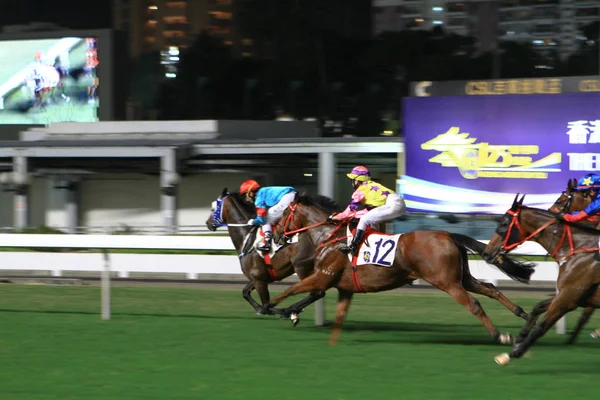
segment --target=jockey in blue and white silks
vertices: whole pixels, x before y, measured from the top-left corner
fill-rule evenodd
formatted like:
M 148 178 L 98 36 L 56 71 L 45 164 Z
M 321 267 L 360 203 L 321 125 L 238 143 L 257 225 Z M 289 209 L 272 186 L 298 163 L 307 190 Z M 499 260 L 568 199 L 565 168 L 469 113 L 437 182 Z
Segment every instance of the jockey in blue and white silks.
M 278 186 L 262 187 L 254 180 L 247 180 L 240 185 L 240 194 L 245 195 L 247 200 L 253 202 L 256 208 L 257 217 L 248 221 L 248 225 L 262 225 L 262 229 L 264 234 L 264 243 L 257 248 L 257 250 L 267 252 L 271 250 L 272 234 L 272 224 L 276 224 L 283 214 L 285 210 L 294 199 L 296 195 L 296 191 L 293 187 L 287 186 Z

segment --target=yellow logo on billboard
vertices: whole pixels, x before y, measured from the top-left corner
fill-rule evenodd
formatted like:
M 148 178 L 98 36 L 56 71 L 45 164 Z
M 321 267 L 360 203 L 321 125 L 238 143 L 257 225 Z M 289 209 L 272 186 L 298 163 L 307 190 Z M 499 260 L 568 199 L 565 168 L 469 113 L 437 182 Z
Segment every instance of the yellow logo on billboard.
M 469 137 L 469 133 L 460 133 L 459 127 L 451 127 L 448 131 L 422 144 L 421 148 L 425 150 L 435 150 L 441 153 L 430 159 L 430 163 L 438 163 L 445 167 L 457 167 L 462 176 L 467 179 L 488 178 L 544 179 L 548 177 L 548 172 L 560 172 L 561 152 L 555 152 L 535 162 L 531 156 L 539 154 L 539 146 L 533 145 L 491 145 L 487 143 L 475 143 L 477 138 Z

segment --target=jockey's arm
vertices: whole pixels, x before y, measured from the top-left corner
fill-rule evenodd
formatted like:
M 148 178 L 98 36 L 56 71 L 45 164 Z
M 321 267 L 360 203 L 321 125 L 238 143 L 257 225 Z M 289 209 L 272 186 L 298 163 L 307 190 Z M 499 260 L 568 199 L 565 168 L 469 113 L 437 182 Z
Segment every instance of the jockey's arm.
M 264 208 L 256 207 L 257 216 L 253 221 L 253 225 L 264 225 L 266 222 L 267 208 Z
M 352 215 L 357 217 L 357 212 L 360 212 L 359 209 L 361 205 L 365 200 L 365 196 L 363 192 L 358 188 L 352 195 L 352 199 L 350 203 L 345 210 L 338 214 L 333 217 L 333 220 L 342 220 L 347 218 Z
M 600 196 L 591 203 L 582 211 L 573 212 L 565 215 L 564 219 L 570 222 L 576 222 L 581 221 L 589 217 L 597 214 L 600 210 Z

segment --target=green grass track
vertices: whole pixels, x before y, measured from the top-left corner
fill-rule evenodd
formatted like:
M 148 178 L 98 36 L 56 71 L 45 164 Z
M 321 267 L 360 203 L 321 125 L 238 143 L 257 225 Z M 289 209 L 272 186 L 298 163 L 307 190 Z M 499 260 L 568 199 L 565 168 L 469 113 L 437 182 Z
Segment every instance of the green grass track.
M 302 315 L 303 319 L 297 329 L 278 317 L 256 316 L 241 297 L 240 290 L 199 287 L 176 287 L 118 286 L 113 288 L 113 319 L 103 322 L 99 316 L 100 288 L 95 286 L 0 285 L 0 286 L 0 400 L 141 400 L 216 399 L 220 400 L 321 399 L 325 400 L 428 399 L 536 400 L 592 398 L 597 393 L 600 371 L 600 343 L 589 337 L 588 332 L 600 322 L 594 317 L 576 346 L 563 345 L 564 337 L 552 331 L 531 351 L 531 357 L 515 361 L 507 367 L 497 367 L 492 358 L 509 347 L 493 344 L 479 321 L 445 294 L 400 291 L 355 296 L 339 345 L 328 346 L 329 328 L 315 328 L 312 322 L 313 308 Z M 522 322 L 500 305 L 486 298 L 479 298 L 487 313 L 502 330 L 516 334 Z M 546 295 L 542 294 L 519 294 L 508 296 L 528 310 Z M 336 293 L 330 290 L 326 299 L 327 317 L 331 321 Z

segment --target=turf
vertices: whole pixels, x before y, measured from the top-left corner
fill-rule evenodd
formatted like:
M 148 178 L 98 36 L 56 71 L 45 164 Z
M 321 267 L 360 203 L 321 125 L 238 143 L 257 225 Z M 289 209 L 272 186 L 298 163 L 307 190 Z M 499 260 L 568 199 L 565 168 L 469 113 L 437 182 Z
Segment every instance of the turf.
M 508 347 L 493 344 L 476 319 L 442 293 L 425 294 L 394 292 L 356 296 L 339 343 L 335 348 L 327 345 L 329 329 L 312 326 L 312 311 L 302 314 L 303 320 L 297 328 L 276 317 L 256 316 L 240 296 L 239 290 L 228 289 L 145 287 L 113 287 L 113 319 L 102 322 L 99 316 L 100 288 L 92 286 L 46 286 L 0 285 L 0 396 L 1 400 L 186 399 L 334 399 L 338 400 L 361 399 L 556 399 L 589 397 L 597 389 L 598 363 L 597 349 L 600 345 L 584 333 L 577 345 L 569 347 L 562 344 L 564 337 L 551 332 L 531 351 L 531 357 L 515 361 L 508 367 L 498 367 L 491 358 Z M 522 322 L 504 308 L 485 298 L 480 300 L 495 324 L 515 334 Z M 511 296 L 528 310 L 544 295 Z M 335 293 L 330 291 L 326 302 L 328 319 L 332 317 Z M 590 329 L 599 321 L 592 319 Z

